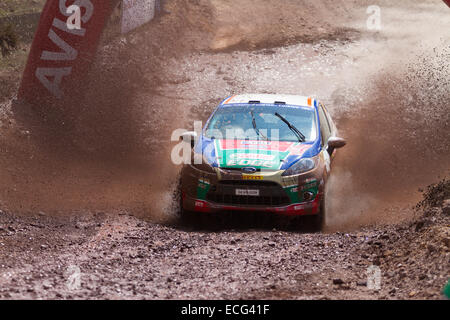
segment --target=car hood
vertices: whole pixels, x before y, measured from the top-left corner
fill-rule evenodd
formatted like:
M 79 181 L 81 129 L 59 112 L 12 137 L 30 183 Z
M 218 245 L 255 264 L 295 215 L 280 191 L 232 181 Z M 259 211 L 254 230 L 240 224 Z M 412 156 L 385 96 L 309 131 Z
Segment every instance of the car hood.
M 257 169 L 276 170 L 284 170 L 290 167 L 294 163 L 303 157 L 310 156 L 316 143 L 307 143 L 280 141 L 250 140 L 245 140 L 207 139 L 203 139 L 203 153 L 207 161 L 212 165 L 216 167 L 227 168 L 233 168 L 252 167 Z

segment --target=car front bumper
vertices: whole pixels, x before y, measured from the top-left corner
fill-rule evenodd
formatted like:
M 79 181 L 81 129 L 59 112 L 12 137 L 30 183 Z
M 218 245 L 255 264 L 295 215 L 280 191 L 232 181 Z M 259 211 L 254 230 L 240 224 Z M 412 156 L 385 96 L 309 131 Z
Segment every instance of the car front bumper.
M 242 206 L 219 204 L 204 200 L 193 198 L 183 193 L 182 197 L 183 209 L 190 211 L 202 213 L 216 213 L 230 211 L 243 211 L 264 212 L 268 212 L 281 215 L 291 216 L 314 215 L 319 213 L 320 209 L 320 198 L 323 196 L 319 193 L 314 200 L 308 202 L 296 203 L 283 206 L 273 206 L 269 207 L 255 206 Z
M 243 174 L 239 170 L 215 169 L 216 172 L 205 172 L 190 166 L 184 166 L 181 175 L 181 185 L 182 205 L 184 210 L 195 212 L 206 212 L 243 211 L 266 212 L 282 215 L 294 216 L 309 215 L 314 215 L 320 212 L 324 196 L 324 167 L 319 164 L 316 168 L 306 173 L 287 177 L 282 176 L 283 171 L 264 171 L 251 175 Z

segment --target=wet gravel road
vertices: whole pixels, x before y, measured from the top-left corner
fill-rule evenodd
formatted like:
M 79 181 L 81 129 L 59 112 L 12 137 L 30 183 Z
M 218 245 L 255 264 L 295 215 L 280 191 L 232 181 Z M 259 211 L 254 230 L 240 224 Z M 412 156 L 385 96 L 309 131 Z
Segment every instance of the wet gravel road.
M 352 299 L 441 298 L 440 289 L 445 285 L 450 252 L 448 227 L 440 227 L 449 222 L 448 205 L 444 214 L 442 208 L 433 209 L 427 218 L 421 220 L 420 224 L 412 223 L 399 226 L 364 230 L 349 233 L 313 234 L 300 231 L 281 231 L 274 229 L 253 229 L 241 225 L 239 229 L 203 230 L 185 226 L 155 224 L 124 214 L 107 215 L 103 213 L 78 217 L 54 218 L 41 215 L 21 218 L 2 212 L 0 216 L 0 298 L 7 299 L 86 299 L 339 299 Z M 378 265 L 381 271 L 381 290 L 367 288 L 367 267 Z

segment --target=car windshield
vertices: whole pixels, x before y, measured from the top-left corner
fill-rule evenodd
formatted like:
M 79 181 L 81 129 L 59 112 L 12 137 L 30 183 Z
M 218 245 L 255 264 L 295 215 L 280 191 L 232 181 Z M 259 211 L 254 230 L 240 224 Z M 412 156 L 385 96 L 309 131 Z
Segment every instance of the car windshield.
M 220 108 L 215 112 L 208 125 L 205 132 L 205 136 L 209 138 L 220 139 L 237 139 L 285 141 L 299 142 L 299 136 L 296 132 L 295 128 L 305 136 L 305 141 L 315 141 L 317 134 L 314 108 L 308 107 L 293 107 L 282 105 L 234 105 Z M 291 126 L 291 127 L 285 122 L 281 119 L 284 118 Z

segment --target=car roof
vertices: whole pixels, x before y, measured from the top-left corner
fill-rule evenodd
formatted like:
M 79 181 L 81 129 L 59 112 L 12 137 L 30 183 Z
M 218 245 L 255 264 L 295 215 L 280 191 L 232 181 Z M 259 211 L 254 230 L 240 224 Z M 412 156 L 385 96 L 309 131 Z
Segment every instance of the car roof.
M 317 102 L 314 98 L 305 96 L 296 95 L 274 94 L 242 94 L 240 95 L 234 95 L 224 100 L 220 105 L 223 106 L 233 104 L 251 104 L 255 103 L 266 104 L 281 104 L 301 106 L 308 106 L 313 107 L 317 106 Z

